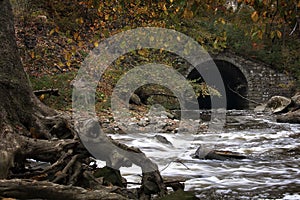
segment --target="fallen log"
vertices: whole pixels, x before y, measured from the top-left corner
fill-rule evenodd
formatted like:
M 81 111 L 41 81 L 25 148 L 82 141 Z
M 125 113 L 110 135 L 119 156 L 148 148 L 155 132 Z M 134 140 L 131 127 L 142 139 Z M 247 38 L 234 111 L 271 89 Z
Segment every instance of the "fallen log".
M 24 179 L 13 179 L 9 180 L 0 180 L 0 198 L 8 198 L 13 197 L 19 199 L 42 199 L 46 198 L 48 199 L 52 199 L 83 200 L 93 200 L 98 199 L 113 200 L 117 199 L 120 200 L 127 199 L 127 198 L 119 194 L 114 193 L 117 187 L 101 187 L 101 189 L 95 190 L 89 190 L 79 187 L 73 186 L 69 186 L 57 184 L 45 181 L 39 181 Z

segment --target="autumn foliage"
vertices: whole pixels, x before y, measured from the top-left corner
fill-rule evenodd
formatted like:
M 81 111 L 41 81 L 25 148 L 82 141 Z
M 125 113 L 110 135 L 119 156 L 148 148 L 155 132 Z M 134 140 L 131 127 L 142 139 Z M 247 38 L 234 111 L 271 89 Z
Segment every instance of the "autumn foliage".
M 40 1 L 32 0 L 30 8 L 37 8 L 31 12 L 38 18 L 37 11 L 46 16 L 48 25 L 46 35 L 55 43 L 61 43 L 57 45 L 49 44 L 49 40 L 44 42 L 41 46 L 41 50 L 33 49 L 25 49 L 26 58 L 30 64 L 26 69 L 33 65 L 38 67 L 41 58 L 49 58 L 54 64 L 50 70 L 44 68 L 39 72 L 46 73 L 71 71 L 77 69 L 89 50 L 95 47 L 106 38 L 122 31 L 138 27 L 160 27 L 173 29 L 186 34 L 198 41 L 202 46 L 210 52 L 217 52 L 229 49 L 253 58 L 260 59 L 279 68 L 288 67 L 294 74 L 300 56 L 293 50 L 299 48 L 300 24 L 299 14 L 300 4 L 299 0 L 158 0 L 143 1 L 139 0 L 113 0 L 72 0 L 58 1 L 52 0 L 48 1 L 44 0 Z M 293 61 L 285 66 L 289 59 L 289 54 L 293 56 Z M 225 5 L 237 5 L 234 9 Z M 53 53 L 55 51 L 59 51 L 60 57 Z M 279 57 L 282 62 L 273 61 Z M 25 30 L 28 34 L 31 30 Z M 39 37 L 38 41 L 43 40 Z

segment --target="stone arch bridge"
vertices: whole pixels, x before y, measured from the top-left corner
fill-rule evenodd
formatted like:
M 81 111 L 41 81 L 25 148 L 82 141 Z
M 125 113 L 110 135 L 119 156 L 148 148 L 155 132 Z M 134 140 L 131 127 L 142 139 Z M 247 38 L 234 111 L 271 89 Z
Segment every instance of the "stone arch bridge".
M 226 91 L 227 103 L 227 109 L 253 109 L 258 103 L 262 103 L 266 101 L 271 97 L 275 95 L 281 95 L 289 97 L 293 95 L 294 90 L 293 85 L 294 79 L 285 74 L 277 72 L 267 65 L 261 62 L 250 60 L 228 52 L 216 55 L 212 57 L 221 74 Z M 196 79 L 202 76 L 197 71 L 193 66 L 184 72 L 184 75 L 189 79 Z M 200 107 L 205 108 L 209 108 L 211 102 L 210 97 L 204 98 L 199 97 L 198 99 Z

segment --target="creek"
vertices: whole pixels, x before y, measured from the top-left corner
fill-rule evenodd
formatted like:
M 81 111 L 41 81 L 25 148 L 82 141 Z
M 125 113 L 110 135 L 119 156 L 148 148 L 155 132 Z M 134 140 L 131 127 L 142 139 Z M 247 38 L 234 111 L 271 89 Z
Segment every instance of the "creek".
M 296 124 L 276 123 L 275 117 L 269 114 L 255 113 L 252 111 L 241 111 L 233 110 L 227 112 L 225 127 L 220 131 L 205 131 L 194 134 L 164 133 L 130 134 L 112 134 L 111 137 L 130 146 L 134 146 L 139 148 L 159 166 L 162 176 L 184 179 L 185 191 L 195 191 L 198 197 L 202 199 L 300 199 L 300 125 Z M 210 160 L 192 159 L 192 155 L 200 144 L 213 149 L 237 152 L 247 156 L 247 159 L 235 160 Z M 130 168 L 121 168 L 121 174 L 130 182 L 140 182 L 141 171 L 139 167 L 134 166 Z M 160 142 L 154 136 L 158 134 L 165 137 L 171 144 Z

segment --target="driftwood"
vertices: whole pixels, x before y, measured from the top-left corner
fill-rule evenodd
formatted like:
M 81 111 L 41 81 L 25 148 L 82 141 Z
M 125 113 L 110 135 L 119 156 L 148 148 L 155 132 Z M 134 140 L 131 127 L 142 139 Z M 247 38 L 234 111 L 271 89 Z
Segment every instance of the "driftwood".
M 127 198 L 114 192 L 118 189 L 115 187 L 111 187 L 109 188 L 104 186 L 97 190 L 89 190 L 79 187 L 62 185 L 53 183 L 46 181 L 41 181 L 18 179 L 13 179 L 9 180 L 0 180 L 0 197 L 12 197 L 20 199 L 50 199 L 81 200 L 88 200 L 101 199 L 110 200 L 117 199 L 122 200 Z
M 121 191 L 123 190 L 118 187 L 114 186 L 105 187 L 105 186 L 98 185 L 95 190 L 90 190 L 79 187 L 68 185 L 69 186 L 49 182 L 47 181 L 38 181 L 27 179 L 13 179 L 9 180 L 0 180 L 0 198 L 6 198 L 12 197 L 20 199 L 34 199 L 43 198 L 47 197 L 47 199 L 56 199 L 79 200 L 100 199 L 111 200 L 115 199 L 119 200 L 126 199 L 136 199 L 138 198 L 134 193 Z M 165 182 L 167 187 L 171 187 L 175 191 L 184 189 L 184 185 L 179 182 L 183 182 L 186 180 L 172 179 L 166 179 Z M 124 196 L 125 193 L 128 196 Z

